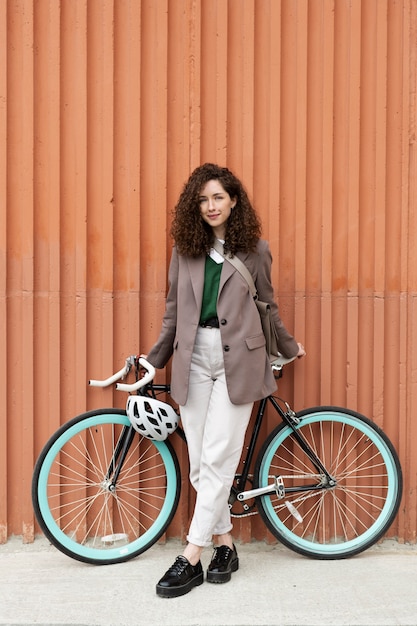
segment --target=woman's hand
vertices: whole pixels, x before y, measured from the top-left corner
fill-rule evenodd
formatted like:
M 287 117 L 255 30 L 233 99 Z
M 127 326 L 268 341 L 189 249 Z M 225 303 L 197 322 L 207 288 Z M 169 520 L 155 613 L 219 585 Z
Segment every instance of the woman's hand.
M 306 353 L 304 347 L 301 343 L 298 343 L 299 350 L 297 354 L 298 359 L 299 358 L 303 358 L 301 357 L 306 356 Z

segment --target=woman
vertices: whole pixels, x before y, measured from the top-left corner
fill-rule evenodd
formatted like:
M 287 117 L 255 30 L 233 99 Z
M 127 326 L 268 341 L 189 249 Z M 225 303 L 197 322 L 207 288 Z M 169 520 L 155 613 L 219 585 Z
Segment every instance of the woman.
M 185 185 L 176 207 L 171 233 L 175 242 L 169 270 L 169 287 L 161 334 L 146 358 L 157 368 L 163 368 L 173 354 L 171 385 L 172 396 L 179 405 L 182 423 L 187 439 L 190 464 L 190 481 L 198 494 L 185 549 L 156 585 L 157 595 L 177 598 L 203 582 L 203 573 L 200 557 L 204 548 L 210 546 L 214 538 L 215 551 L 207 571 L 207 582 L 226 583 L 238 568 L 238 556 L 230 533 L 232 529 L 228 499 L 235 472 L 239 462 L 254 401 L 263 398 L 276 390 L 276 384 L 265 349 L 265 342 L 257 309 L 246 282 L 231 264 L 212 248 L 215 238 L 224 243 L 224 250 L 236 255 L 246 264 L 254 279 L 260 299 L 270 303 L 279 333 L 281 352 L 287 357 L 304 356 L 304 348 L 294 340 L 280 320 L 271 282 L 271 256 L 268 243 L 260 238 L 260 222 L 241 183 L 228 169 L 212 164 L 204 164 L 194 171 Z

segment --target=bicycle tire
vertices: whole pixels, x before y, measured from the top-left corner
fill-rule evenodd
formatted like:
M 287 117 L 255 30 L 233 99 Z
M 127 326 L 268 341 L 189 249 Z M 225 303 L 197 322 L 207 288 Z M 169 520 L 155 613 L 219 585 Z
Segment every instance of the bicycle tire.
M 290 549 L 305 556 L 320 559 L 337 559 L 350 557 L 365 550 L 378 541 L 389 529 L 399 509 L 402 493 L 402 473 L 397 453 L 386 435 L 377 425 L 361 414 L 347 409 L 329 406 L 308 409 L 296 414 L 301 419 L 296 431 L 301 432 L 328 471 L 337 480 L 334 487 L 295 493 L 289 490 L 295 486 L 322 485 L 323 479 L 295 439 L 292 429 L 284 423 L 271 432 L 259 453 L 255 467 L 255 487 L 263 487 L 271 483 L 272 477 L 281 476 L 286 495 L 275 493 L 257 498 L 258 509 L 266 525 L 275 537 Z
M 68 556 L 82 562 L 99 565 L 124 562 L 144 552 L 162 536 L 174 516 L 179 501 L 181 484 L 179 464 L 171 444 L 167 441 L 159 442 L 149 440 L 135 433 L 114 491 L 110 490 L 110 482 L 106 476 L 106 471 L 115 455 L 120 432 L 133 432 L 125 411 L 114 409 L 102 409 L 81 414 L 62 426 L 46 443 L 35 465 L 32 483 L 32 500 L 36 518 L 43 532 L 53 545 Z

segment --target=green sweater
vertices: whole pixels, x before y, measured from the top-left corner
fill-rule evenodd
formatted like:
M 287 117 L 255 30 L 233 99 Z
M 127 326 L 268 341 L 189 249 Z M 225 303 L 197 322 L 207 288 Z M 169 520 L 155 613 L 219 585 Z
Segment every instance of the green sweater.
M 222 269 L 223 263 L 216 263 L 211 257 L 207 255 L 205 265 L 205 272 L 203 296 L 200 318 L 200 322 L 204 321 L 217 316 L 217 302 L 220 278 Z

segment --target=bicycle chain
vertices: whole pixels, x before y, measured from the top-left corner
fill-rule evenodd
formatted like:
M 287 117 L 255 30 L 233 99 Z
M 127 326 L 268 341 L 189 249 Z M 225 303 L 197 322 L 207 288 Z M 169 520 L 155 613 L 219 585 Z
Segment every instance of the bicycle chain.
M 239 519 L 242 518 L 247 517 L 254 516 L 259 514 L 259 511 L 256 510 L 251 512 L 239 514 L 235 514 L 231 512 L 230 513 L 231 517 L 236 519 L 239 518 Z

